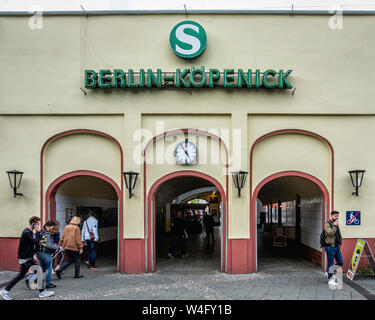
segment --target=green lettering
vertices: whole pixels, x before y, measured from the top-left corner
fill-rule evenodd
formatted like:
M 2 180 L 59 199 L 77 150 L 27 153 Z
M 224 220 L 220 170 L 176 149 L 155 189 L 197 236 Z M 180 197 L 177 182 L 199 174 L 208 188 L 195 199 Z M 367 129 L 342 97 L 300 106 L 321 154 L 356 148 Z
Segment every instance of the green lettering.
M 245 74 L 243 70 L 241 69 L 239 69 L 238 72 L 238 87 L 241 88 L 243 87 L 243 83 L 245 83 L 245 85 L 247 88 L 251 88 L 252 86 L 252 69 L 248 69 L 247 76 Z
M 264 87 L 269 88 L 273 88 L 277 87 L 277 82 L 275 83 L 270 84 L 267 79 L 267 76 L 270 75 L 273 77 L 278 73 L 274 70 L 270 69 L 268 70 L 266 70 L 263 74 L 262 82 Z
M 190 83 L 191 83 L 193 87 L 202 87 L 205 85 L 207 77 L 205 73 L 205 67 L 203 66 L 202 65 L 200 69 L 196 69 L 196 68 L 192 66 L 191 68 L 190 75 Z M 201 78 L 201 79 L 199 82 L 195 81 L 195 75 L 198 74 L 199 74 Z
M 114 82 L 113 86 L 116 88 L 120 87 L 121 88 L 125 88 L 126 86 L 125 76 L 125 72 L 123 70 L 119 69 L 114 69 L 113 72 L 114 76 L 113 77 L 113 82 Z M 119 81 L 120 83 L 120 84 L 118 83 Z
M 159 88 L 161 88 L 162 80 L 162 76 L 161 69 L 157 69 L 157 76 L 155 76 L 154 72 L 150 69 L 148 69 L 147 72 L 147 86 L 148 88 L 152 88 L 153 87 L 153 83 Z
M 233 84 L 234 78 L 233 73 L 234 75 L 234 69 L 224 69 L 224 87 L 227 88 L 233 88 L 234 86 L 234 82 Z
M 176 87 L 180 88 L 181 87 L 181 83 L 184 87 L 190 87 L 190 84 L 184 79 L 188 73 L 189 73 L 190 69 L 185 69 L 181 74 L 181 70 L 180 69 L 176 69 Z
M 145 71 L 144 69 L 140 69 L 139 83 L 139 87 L 142 87 L 142 89 L 145 85 Z
M 111 86 L 111 79 L 110 75 L 112 74 L 110 70 L 100 70 L 99 73 L 100 73 L 99 82 L 99 87 L 102 88 L 110 88 Z
M 128 72 L 128 81 L 127 86 L 131 88 L 135 88 L 138 87 L 138 84 L 134 82 L 134 71 L 131 69 L 129 69 Z
M 256 69 L 255 76 L 255 86 L 256 88 L 260 88 L 260 70 L 258 69 Z
M 95 88 L 97 85 L 97 80 L 98 76 L 96 72 L 92 70 L 85 70 L 85 88 Z
M 214 81 L 216 81 L 220 79 L 220 71 L 217 69 L 209 69 L 209 87 L 212 88 L 214 87 Z
M 286 78 L 288 77 L 293 70 L 290 69 L 285 73 L 285 75 L 283 70 L 279 70 L 279 88 L 284 88 L 284 86 L 289 89 L 293 88 L 293 87 L 288 81 Z

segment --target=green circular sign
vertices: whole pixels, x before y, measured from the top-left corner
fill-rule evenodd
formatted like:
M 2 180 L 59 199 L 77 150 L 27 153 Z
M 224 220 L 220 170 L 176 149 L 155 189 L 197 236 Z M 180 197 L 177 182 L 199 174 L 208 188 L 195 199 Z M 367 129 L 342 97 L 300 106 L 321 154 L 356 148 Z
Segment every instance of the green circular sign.
M 205 50 L 207 42 L 207 36 L 205 31 L 201 25 L 193 21 L 184 21 L 177 24 L 172 30 L 170 34 L 170 43 L 171 47 L 175 54 L 183 58 L 194 58 L 198 56 Z

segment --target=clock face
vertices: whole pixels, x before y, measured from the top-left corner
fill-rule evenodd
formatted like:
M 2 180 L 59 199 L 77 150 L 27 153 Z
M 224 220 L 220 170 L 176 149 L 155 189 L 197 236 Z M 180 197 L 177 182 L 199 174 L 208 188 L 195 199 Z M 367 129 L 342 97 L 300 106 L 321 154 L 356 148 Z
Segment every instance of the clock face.
M 186 138 L 186 140 L 178 144 L 175 150 L 175 155 L 176 159 L 179 164 L 190 164 L 195 162 L 197 157 L 197 149 L 195 145 L 191 142 L 189 142 Z

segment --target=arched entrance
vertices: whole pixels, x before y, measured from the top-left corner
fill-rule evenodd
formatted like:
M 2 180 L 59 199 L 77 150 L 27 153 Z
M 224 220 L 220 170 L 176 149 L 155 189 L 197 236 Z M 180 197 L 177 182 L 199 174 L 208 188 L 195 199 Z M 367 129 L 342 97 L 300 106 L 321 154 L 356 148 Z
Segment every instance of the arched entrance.
M 220 236 L 221 240 L 220 247 L 220 271 L 226 271 L 227 259 L 227 249 L 228 245 L 227 240 L 227 198 L 224 189 L 218 181 L 210 176 L 200 172 L 194 171 L 178 171 L 165 176 L 156 181 L 149 190 L 147 198 L 147 203 L 145 209 L 145 232 L 146 236 L 145 247 L 145 260 L 146 272 L 152 272 L 156 270 L 156 213 L 155 215 L 156 210 L 155 206 L 156 200 L 156 194 L 163 184 L 174 179 L 185 179 L 197 178 L 207 182 L 215 187 L 220 195 L 222 212 L 220 231 Z
M 299 188 L 305 180 L 305 186 L 310 184 L 310 193 L 315 188 L 321 196 L 321 205 L 320 209 L 321 225 L 319 233 L 314 240 L 319 244 L 319 234 L 322 229 L 330 211 L 330 204 L 329 193 L 325 185 L 317 178 L 307 173 L 296 171 L 287 171 L 274 174 L 261 181 L 255 189 L 251 198 L 251 212 L 250 216 L 251 220 L 252 248 L 252 267 L 254 271 L 258 271 L 258 247 L 257 243 L 258 239 L 258 228 L 259 222 L 257 212 L 259 205 L 258 201 L 260 194 L 264 202 L 268 205 L 271 200 L 271 206 L 268 215 L 268 222 L 273 222 L 269 219 L 269 215 L 272 215 L 272 200 L 274 203 L 279 201 L 277 208 L 279 212 L 275 212 L 277 224 L 275 225 L 282 226 L 280 204 L 281 200 L 287 201 L 292 199 L 292 192 L 298 197 L 298 192 L 295 192 L 298 188 L 293 189 L 290 187 L 293 183 L 296 187 L 300 181 Z M 324 271 L 325 270 L 326 262 L 324 250 L 321 253 L 321 265 Z M 300 203 L 295 206 L 295 208 L 299 208 Z M 291 194 L 287 194 L 289 190 Z M 316 191 L 314 195 L 318 195 Z M 274 231 L 269 231 L 272 232 L 272 237 Z
M 68 173 L 61 176 L 52 182 L 45 193 L 45 221 L 50 219 L 57 220 L 57 208 L 56 197 L 60 188 L 69 183 L 73 189 L 69 194 L 76 201 L 70 200 L 73 205 L 72 213 L 84 216 L 90 207 L 100 216 L 99 227 L 103 226 L 102 230 L 99 229 L 100 236 L 103 240 L 102 245 L 106 242 L 112 241 L 114 237 L 111 233 L 116 232 L 116 266 L 116 271 L 121 269 L 120 264 L 122 260 L 123 244 L 121 240 L 123 237 L 123 200 L 122 191 L 112 179 L 100 173 L 81 170 Z M 96 196 L 96 198 L 108 198 L 106 199 L 96 199 L 92 202 L 93 198 L 89 196 L 90 200 L 81 196 L 78 201 L 74 196 L 79 188 L 85 188 L 85 185 L 95 183 L 96 180 L 99 184 L 99 188 L 103 192 L 105 188 L 108 195 L 104 197 Z M 66 214 L 70 214 L 69 209 Z M 102 204 L 104 200 L 106 203 Z

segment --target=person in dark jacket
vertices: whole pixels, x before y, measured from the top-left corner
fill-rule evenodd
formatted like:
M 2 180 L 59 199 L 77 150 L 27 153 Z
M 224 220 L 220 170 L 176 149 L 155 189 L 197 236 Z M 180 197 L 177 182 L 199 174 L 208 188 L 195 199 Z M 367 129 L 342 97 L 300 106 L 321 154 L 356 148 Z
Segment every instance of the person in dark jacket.
M 188 235 L 186 231 L 185 220 L 184 222 L 183 216 L 181 211 L 177 211 L 177 217 L 175 218 L 171 224 L 172 228 L 171 229 L 171 246 L 168 253 L 168 257 L 171 259 L 174 259 L 174 254 L 177 242 L 178 243 L 179 243 L 181 247 L 181 254 L 182 258 L 186 258 L 188 255 L 186 249 L 186 240 L 188 239 Z
M 326 244 L 325 246 L 325 250 L 327 257 L 327 263 L 328 285 L 338 285 L 334 278 L 332 279 L 333 274 L 329 272 L 331 267 L 334 263 L 334 260 L 336 260 L 336 265 L 341 267 L 343 264 L 343 259 L 340 247 L 342 243 L 342 238 L 341 233 L 339 227 L 339 220 L 338 222 L 339 215 L 339 211 L 332 211 L 330 215 L 330 220 L 324 224 L 325 236 L 325 240 Z
M 204 215 L 203 222 L 205 226 L 206 238 L 208 242 L 209 245 L 210 243 L 210 239 L 212 239 L 212 245 L 215 240 L 214 239 L 214 225 L 215 223 L 213 218 L 211 214 L 207 214 L 205 213 Z
M 9 283 L 6 288 L 1 291 L 0 292 L 1 297 L 6 300 L 13 300 L 9 295 L 10 290 L 22 279 L 24 278 L 28 271 L 30 267 L 37 264 L 33 257 L 37 250 L 37 248 L 43 241 L 40 234 L 40 218 L 35 216 L 34 216 L 29 219 L 29 227 L 24 229 L 21 236 L 18 249 L 18 258 L 20 265 L 20 271 L 18 275 L 13 279 Z M 55 292 L 45 290 L 42 285 L 42 288 L 39 288 L 39 296 L 40 298 L 52 296 Z
M 56 251 L 60 247 L 54 243 L 53 235 L 52 235 L 55 224 L 54 220 L 50 220 L 45 223 L 43 230 L 41 232 L 41 236 L 43 239 L 43 243 L 39 247 L 37 255 L 41 267 L 44 273 L 46 271 L 46 288 L 55 288 L 56 286 L 51 281 L 53 264 L 52 260 L 52 256 Z

